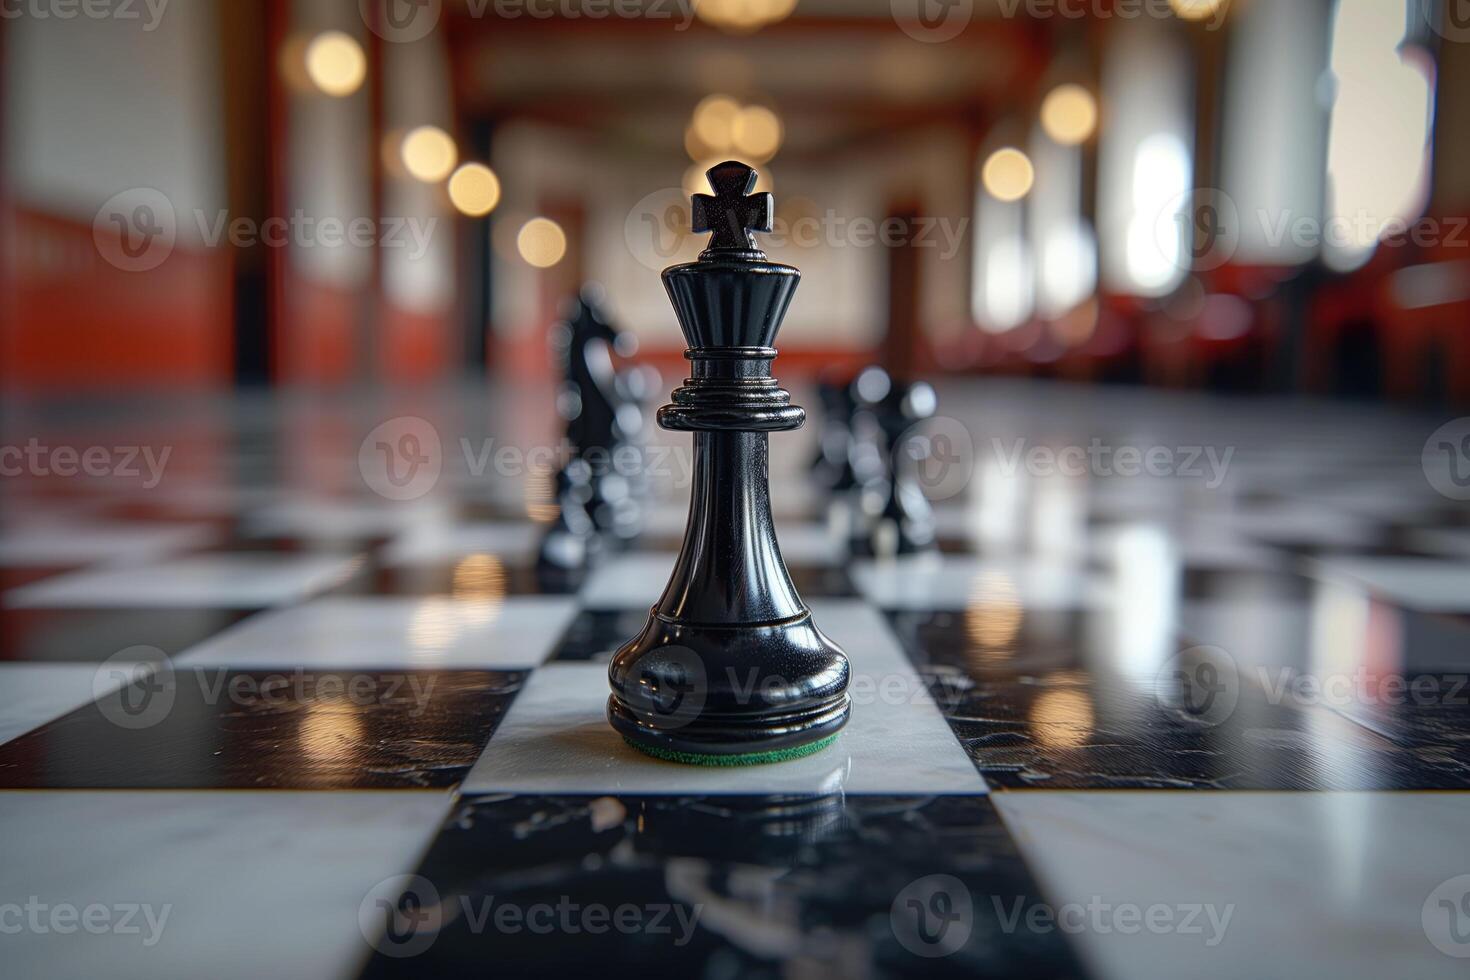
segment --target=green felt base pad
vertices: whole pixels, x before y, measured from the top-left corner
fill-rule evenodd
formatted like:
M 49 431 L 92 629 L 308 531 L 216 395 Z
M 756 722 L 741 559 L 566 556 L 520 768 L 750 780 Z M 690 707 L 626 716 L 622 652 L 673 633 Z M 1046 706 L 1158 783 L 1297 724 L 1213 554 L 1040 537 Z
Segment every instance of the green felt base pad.
M 820 751 L 836 740 L 839 735 L 835 733 L 822 739 L 807 744 L 775 750 L 728 755 L 702 754 L 672 750 L 650 746 L 625 738 L 629 745 L 648 755 L 669 761 L 683 764 L 724 767 L 751 766 L 792 760 Z

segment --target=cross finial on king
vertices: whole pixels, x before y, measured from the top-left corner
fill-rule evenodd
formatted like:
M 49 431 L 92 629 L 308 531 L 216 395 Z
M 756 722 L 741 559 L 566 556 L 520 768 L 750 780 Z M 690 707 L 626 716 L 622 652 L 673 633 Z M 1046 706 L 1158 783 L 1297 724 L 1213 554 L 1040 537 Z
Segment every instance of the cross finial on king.
M 726 161 L 707 170 L 707 178 L 715 194 L 694 194 L 692 200 L 692 224 L 694 233 L 712 232 L 707 250 L 757 251 L 752 232 L 771 232 L 772 196 L 769 192 L 751 194 L 757 179 L 757 171 L 740 161 Z

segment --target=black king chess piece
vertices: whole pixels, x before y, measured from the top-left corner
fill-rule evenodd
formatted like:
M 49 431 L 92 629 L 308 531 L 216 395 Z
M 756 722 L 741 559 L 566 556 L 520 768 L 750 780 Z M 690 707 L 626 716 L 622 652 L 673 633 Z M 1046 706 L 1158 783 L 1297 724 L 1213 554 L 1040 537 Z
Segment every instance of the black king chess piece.
M 731 160 L 707 171 L 714 194 L 693 196 L 693 231 L 713 233 L 698 261 L 669 268 L 661 274 L 688 346 L 691 375 L 656 416 L 662 428 L 694 433 L 694 483 L 685 537 L 670 580 L 642 632 L 617 651 L 610 666 L 609 722 L 634 746 L 659 757 L 697 764 L 738 765 L 778 761 L 817 750 L 833 739 L 849 718 L 849 664 L 843 651 L 820 631 L 793 584 L 780 554 L 771 516 L 767 467 L 768 433 L 801 427 L 806 416 L 770 374 L 774 339 L 799 281 L 798 269 L 769 261 L 755 244 L 752 231 L 770 231 L 771 194 L 751 194 L 757 175 L 749 166 Z

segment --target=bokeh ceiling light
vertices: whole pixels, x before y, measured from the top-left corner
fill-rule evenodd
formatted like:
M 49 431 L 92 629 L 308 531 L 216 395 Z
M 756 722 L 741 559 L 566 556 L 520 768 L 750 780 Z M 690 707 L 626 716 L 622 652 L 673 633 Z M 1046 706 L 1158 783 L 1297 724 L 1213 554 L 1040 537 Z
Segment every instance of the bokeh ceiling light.
M 798 0 L 746 0 L 747 6 L 754 10 L 754 16 L 759 20 L 759 26 L 766 26 L 783 20 L 790 16 L 797 6 Z
M 438 183 L 450 175 L 459 159 L 454 140 L 443 130 L 431 124 L 414 128 L 404 137 L 401 147 L 401 158 L 409 174 L 421 181 L 428 183 Z
M 467 163 L 454 172 L 448 182 L 448 191 L 452 204 L 463 214 L 473 217 L 480 217 L 492 211 L 499 202 L 501 192 L 499 180 L 489 167 L 478 163 Z
M 783 136 L 783 129 L 779 117 L 771 110 L 762 106 L 747 106 L 739 111 L 734 120 L 732 131 L 734 146 L 741 156 L 753 162 L 764 162 L 774 156 L 780 147 Z
M 792 13 L 798 0 L 698 0 L 694 7 L 696 15 L 703 21 L 726 31 L 737 33 L 748 33 L 785 19 Z
M 699 137 L 691 123 L 685 127 L 684 140 L 684 146 L 687 154 L 691 160 L 697 160 L 704 159 L 712 152 L 712 148 L 706 146 Z
M 695 108 L 692 119 L 693 134 L 704 147 L 715 153 L 725 152 L 733 146 L 735 124 L 742 111 L 738 102 L 731 97 L 720 95 L 711 95 L 702 100 Z
M 1193 21 L 1204 20 L 1213 16 L 1224 4 L 1225 0 L 1170 0 L 1170 6 L 1180 18 Z
M 1058 144 L 1069 146 L 1081 144 L 1091 137 L 1096 127 L 1098 113 L 1096 101 L 1092 93 L 1080 85 L 1068 83 L 1058 86 L 1048 93 L 1041 106 L 1040 121 L 1047 135 Z
M 366 75 L 366 58 L 362 48 L 356 40 L 344 32 L 332 30 L 317 35 L 308 45 L 305 52 L 305 63 L 308 76 L 320 91 L 334 97 L 345 97 L 355 92 L 361 87 Z
M 529 264 L 537 268 L 548 268 L 557 264 L 565 255 L 567 242 L 565 234 L 559 225 L 548 218 L 536 217 L 526 222 L 521 228 L 517 236 L 517 249 L 522 258 Z
M 706 174 L 709 169 L 721 161 L 717 159 L 708 159 L 700 161 L 695 161 L 685 170 L 682 182 L 682 188 L 685 197 L 691 197 L 696 194 L 709 194 L 711 191 Z
M 1034 183 L 1035 176 L 1034 167 L 1025 153 L 1013 147 L 1006 147 L 993 152 L 985 162 L 982 171 L 982 179 L 985 189 L 995 198 L 1004 202 L 1019 201 L 1029 193 Z

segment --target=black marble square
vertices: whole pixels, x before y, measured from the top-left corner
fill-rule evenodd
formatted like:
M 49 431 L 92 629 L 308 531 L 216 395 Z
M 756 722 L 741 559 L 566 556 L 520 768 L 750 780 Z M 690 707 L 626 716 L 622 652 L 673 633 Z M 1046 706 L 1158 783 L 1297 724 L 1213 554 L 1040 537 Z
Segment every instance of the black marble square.
M 1470 617 L 1403 610 L 1399 610 L 1400 626 L 1401 658 L 1407 672 L 1418 673 L 1432 672 L 1451 673 L 1470 671 Z
M 174 656 L 252 614 L 253 610 L 195 607 L 130 607 L 122 608 L 68 608 L 0 609 L 0 661 L 101 662 L 127 649 L 135 660 L 163 659 L 132 648 L 152 648 L 163 655 Z
M 787 569 L 798 592 L 804 599 L 809 600 L 816 598 L 851 598 L 858 595 L 849 575 L 842 565 L 813 565 L 788 563 Z
M 649 615 L 646 609 L 624 609 L 613 610 L 580 610 L 557 642 L 548 658 L 548 662 L 596 661 L 607 663 L 617 648 L 640 632 L 646 625 Z
M 1025 609 L 1011 601 L 977 603 L 961 610 L 892 610 L 884 613 L 908 656 L 916 666 L 962 667 L 968 675 L 1008 677 L 1075 667 L 1079 661 L 1079 652 L 1087 648 L 1089 634 L 1107 628 L 1107 615 L 1075 609 Z
M 452 596 L 469 599 L 499 599 L 507 596 L 572 594 L 580 586 L 581 576 L 537 568 L 534 564 L 496 561 L 492 573 L 465 578 L 463 562 L 446 562 L 430 564 L 371 568 L 362 575 L 328 593 L 334 595 Z
M 1376 725 L 1365 724 L 1362 712 L 1346 712 L 1277 681 L 1302 676 L 1296 665 L 1264 665 L 1236 659 L 1219 647 L 1179 645 L 1159 664 L 1142 660 L 1149 638 L 1139 637 L 1136 651 L 1103 613 L 991 609 L 956 613 L 893 613 L 889 618 L 950 726 L 990 786 L 1003 789 L 1093 789 L 1114 788 L 1276 790 L 1470 789 L 1470 772 L 1451 734 L 1470 721 L 1465 709 L 1443 704 L 1438 715 L 1405 717 L 1413 706 Z
M 570 976 L 592 974 L 611 977 L 974 976 L 1076 977 L 1083 973 L 1061 932 L 1031 930 L 1009 916 L 1010 910 L 1040 902 L 1037 886 L 992 804 L 983 797 L 831 796 L 597 797 L 482 797 L 463 800 L 449 819 L 414 877 L 392 883 L 377 908 L 384 926 L 363 977 Z
M 1431 775 L 1450 785 L 1462 782 L 1470 768 L 1470 681 L 1470 670 L 1450 671 L 1417 671 L 1374 678 L 1370 682 L 1357 684 L 1347 689 L 1350 696 L 1345 699 L 1326 689 L 1318 696 L 1329 709 L 1389 740 L 1403 755 L 1412 758 L 1426 782 Z
M 1150 685 L 1092 675 L 1071 675 L 1038 680 L 985 680 L 957 697 L 954 679 L 923 671 L 954 732 L 990 786 L 1005 789 L 1119 789 L 1334 790 L 1470 788 L 1470 776 L 1444 767 L 1427 766 L 1409 749 L 1328 710 L 1269 703 L 1258 690 L 1245 686 L 1231 714 L 1219 721 L 1158 700 Z
M 442 787 L 456 784 L 474 763 L 520 687 L 526 672 L 470 671 L 236 671 L 221 667 L 165 668 L 147 676 L 132 675 L 131 683 L 0 747 L 0 788 L 246 788 L 317 789 Z

